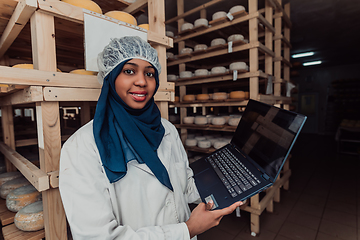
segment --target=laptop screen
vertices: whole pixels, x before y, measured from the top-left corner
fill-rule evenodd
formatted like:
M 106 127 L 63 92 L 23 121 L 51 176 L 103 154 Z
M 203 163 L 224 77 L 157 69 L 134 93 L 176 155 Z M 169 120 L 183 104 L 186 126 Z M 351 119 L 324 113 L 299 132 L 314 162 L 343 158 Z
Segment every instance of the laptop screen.
M 302 115 L 282 109 L 256 101 L 250 100 L 233 137 L 232 142 L 258 164 L 268 174 L 272 181 L 276 180 L 277 175 L 283 164 L 293 144 L 294 140 L 304 124 L 306 117 Z

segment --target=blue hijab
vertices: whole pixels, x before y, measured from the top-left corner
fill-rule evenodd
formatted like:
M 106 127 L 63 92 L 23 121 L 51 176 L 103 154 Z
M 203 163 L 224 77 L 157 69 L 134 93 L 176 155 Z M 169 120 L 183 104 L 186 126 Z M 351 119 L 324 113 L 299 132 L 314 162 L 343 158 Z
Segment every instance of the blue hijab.
M 162 184 L 171 190 L 173 190 L 167 170 L 162 163 L 157 155 L 157 150 L 164 136 L 165 130 L 161 123 L 161 117 L 160 112 L 152 97 L 143 109 L 132 109 L 120 98 L 115 89 L 115 81 L 117 77 L 121 72 L 123 67 L 128 60 L 121 63 L 116 67 L 105 77 L 100 96 L 98 100 L 93 123 L 93 130 L 95 141 L 99 151 L 102 163 L 109 181 L 113 183 L 119 180 L 125 176 L 127 171 L 127 162 L 135 159 L 140 163 L 145 163 Z M 159 87 L 158 72 L 155 70 L 156 87 L 154 95 Z

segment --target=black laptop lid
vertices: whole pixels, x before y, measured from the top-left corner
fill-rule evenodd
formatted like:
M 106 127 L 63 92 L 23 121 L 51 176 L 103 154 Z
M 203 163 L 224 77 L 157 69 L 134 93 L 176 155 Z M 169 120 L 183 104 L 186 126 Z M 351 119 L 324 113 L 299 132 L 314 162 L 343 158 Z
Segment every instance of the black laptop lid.
M 288 155 L 306 119 L 306 116 L 302 115 L 282 109 L 253 100 L 249 100 L 248 104 L 231 142 L 238 147 L 254 161 L 259 166 L 265 171 L 270 178 L 270 180 L 274 182 Z

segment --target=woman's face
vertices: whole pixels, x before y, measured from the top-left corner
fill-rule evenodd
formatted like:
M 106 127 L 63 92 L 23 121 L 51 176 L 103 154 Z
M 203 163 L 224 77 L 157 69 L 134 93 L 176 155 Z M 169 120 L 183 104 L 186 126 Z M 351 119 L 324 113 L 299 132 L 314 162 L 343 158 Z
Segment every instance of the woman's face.
M 125 64 L 121 72 L 118 76 L 115 81 L 115 89 L 117 93 L 124 102 L 130 107 L 134 109 L 142 109 L 151 98 L 154 94 L 156 86 L 155 74 L 155 70 L 153 66 L 148 62 L 144 60 L 138 59 L 132 59 Z

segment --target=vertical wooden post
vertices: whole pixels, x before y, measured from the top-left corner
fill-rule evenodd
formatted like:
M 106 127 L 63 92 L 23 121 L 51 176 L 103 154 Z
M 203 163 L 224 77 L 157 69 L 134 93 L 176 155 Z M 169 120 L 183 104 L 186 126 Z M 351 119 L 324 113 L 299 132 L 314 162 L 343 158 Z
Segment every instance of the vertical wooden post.
M 266 73 L 272 76 L 273 74 L 273 58 L 271 55 L 265 54 L 265 73 Z M 273 24 L 273 9 L 269 2 L 267 1 L 265 1 L 265 18 L 272 26 Z M 265 31 L 265 45 L 268 49 L 272 51 L 273 49 L 273 33 L 269 30 L 271 29 L 266 28 Z
M 250 44 L 256 44 L 258 41 L 258 20 L 257 18 L 253 18 L 249 20 L 249 40 Z M 258 62 L 259 58 L 258 53 L 259 55 L 259 51 L 257 47 L 256 47 L 249 49 L 249 58 L 250 72 L 256 72 L 259 70 L 259 66 Z M 257 77 L 252 77 L 249 79 L 250 97 L 252 99 L 253 99 L 257 100 L 259 95 L 259 78 Z M 253 13 L 258 11 L 258 0 L 249 0 L 248 2 L 249 10 L 249 14 Z
M 15 150 L 15 137 L 14 132 L 13 111 L 12 106 L 2 106 L 1 108 L 2 120 L 3 140 L 6 145 Z M 6 169 L 8 173 L 9 172 L 17 171 L 16 167 L 7 159 L 5 158 Z
M 205 18 L 206 20 L 207 17 L 207 13 L 206 9 L 201 9 L 200 12 L 200 18 Z
M 286 82 L 290 81 L 290 66 L 289 66 L 286 64 L 284 64 L 284 68 L 283 72 L 284 80 L 288 81 Z M 290 62 L 290 46 L 289 46 L 286 44 L 284 44 L 284 59 Z M 284 36 L 290 43 L 290 27 L 285 24 L 284 27 Z M 290 3 L 288 3 L 284 5 L 284 11 L 290 19 Z M 289 104 L 284 104 L 284 108 L 288 110 L 290 109 Z M 287 184 L 288 186 L 288 182 L 287 180 Z
M 148 6 L 149 28 L 153 32 L 157 33 L 161 36 L 165 36 L 165 5 L 164 0 L 148 0 Z M 162 67 L 162 71 L 159 77 L 160 83 L 160 88 L 167 83 L 167 72 L 166 51 L 166 47 L 162 45 L 156 45 L 153 47 L 157 50 L 158 54 L 159 61 Z M 162 101 L 157 103 L 160 110 L 162 117 L 168 119 L 168 101 Z
M 282 41 L 280 37 L 282 33 L 282 19 L 281 17 L 277 17 L 276 19 L 275 17 L 275 35 L 277 38 L 274 42 L 274 46 L 276 62 L 275 60 L 274 65 L 274 74 L 275 78 L 274 91 L 274 95 L 277 96 L 281 96 L 281 63 L 282 65 L 281 58 L 281 51 Z M 278 1 L 281 6 L 282 0 L 275 0 Z M 275 11 L 279 12 L 282 11 L 278 9 Z
M 85 125 L 87 123 L 91 120 L 90 113 L 90 103 L 88 102 L 82 102 L 81 107 L 80 115 L 81 121 L 81 125 Z
M 285 172 L 289 170 L 290 170 L 290 163 L 289 165 L 290 160 L 290 156 L 289 156 L 286 161 L 283 167 L 283 172 Z M 289 179 L 284 183 L 283 187 L 285 190 L 289 190 Z
M 59 169 L 59 165 L 61 146 L 60 124 L 59 111 L 59 102 L 40 102 L 36 104 L 37 116 L 37 125 L 38 137 L 40 168 L 45 172 L 51 172 Z M 30 19 L 32 49 L 34 69 L 56 72 L 55 38 L 54 17 L 40 12 L 35 12 Z M 50 189 L 42 192 L 44 215 L 45 235 L 46 239 L 56 240 L 59 239 L 67 239 L 66 219 L 65 214 L 58 189 Z
M 256 214 L 252 213 L 250 215 L 251 232 L 258 234 L 260 233 L 260 216 Z M 256 196 L 251 197 L 250 202 L 251 207 L 255 209 L 260 209 L 259 198 L 259 194 L 255 195 Z

